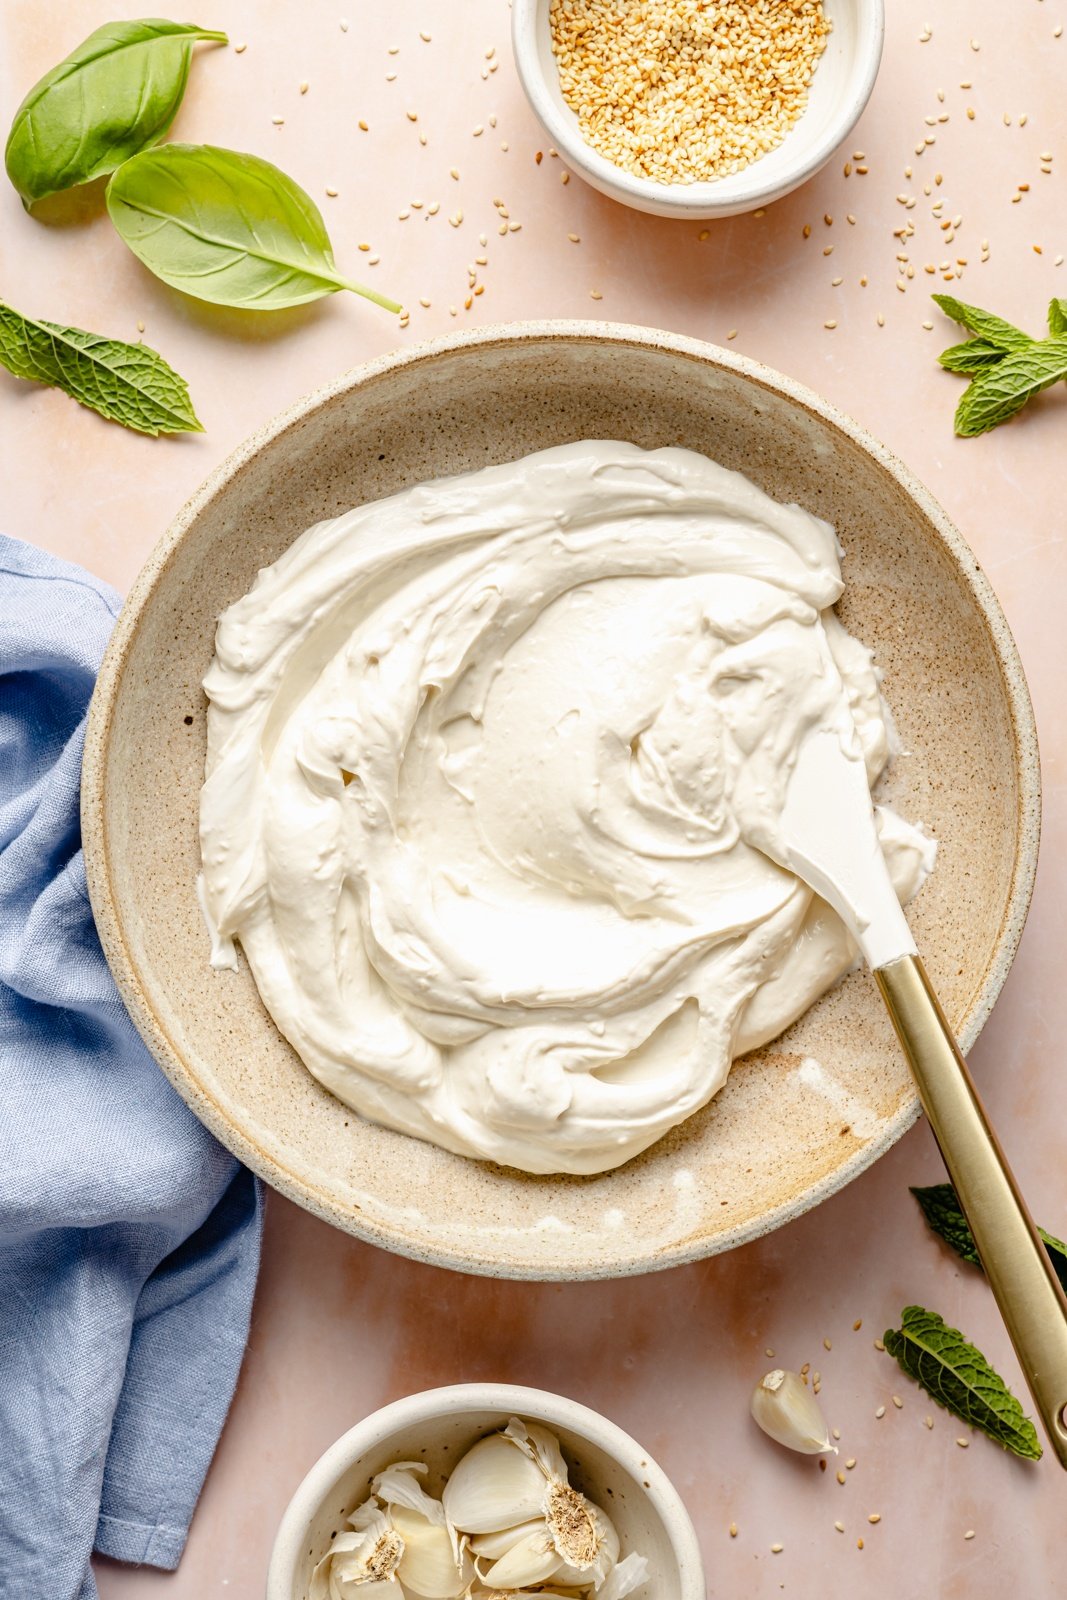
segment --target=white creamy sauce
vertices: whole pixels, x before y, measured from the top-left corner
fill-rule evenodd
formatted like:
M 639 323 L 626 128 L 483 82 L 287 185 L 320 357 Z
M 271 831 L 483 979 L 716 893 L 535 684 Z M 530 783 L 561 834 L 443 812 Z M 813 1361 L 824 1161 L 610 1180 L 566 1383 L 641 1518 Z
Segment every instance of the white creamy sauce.
M 781 792 L 800 737 L 825 715 L 828 681 L 846 699 L 871 785 L 888 762 L 887 724 L 872 658 L 829 610 L 842 592 L 838 547 L 831 526 L 690 451 L 588 440 L 413 489 L 310 528 L 221 618 L 211 672 L 207 777 L 201 797 L 202 895 L 216 965 L 235 965 L 239 941 L 271 1016 L 318 1080 L 364 1116 L 464 1154 L 539 1173 L 606 1171 L 642 1151 L 715 1096 L 735 1057 L 778 1035 L 850 966 L 856 950 L 841 921 L 809 888 L 742 839 L 733 797 L 773 768 Z M 879 807 L 881 845 L 901 901 L 913 894 L 932 865 L 932 844 L 917 828 Z M 787 684 L 791 716 L 775 714 Z M 808 694 L 813 650 L 821 666 Z

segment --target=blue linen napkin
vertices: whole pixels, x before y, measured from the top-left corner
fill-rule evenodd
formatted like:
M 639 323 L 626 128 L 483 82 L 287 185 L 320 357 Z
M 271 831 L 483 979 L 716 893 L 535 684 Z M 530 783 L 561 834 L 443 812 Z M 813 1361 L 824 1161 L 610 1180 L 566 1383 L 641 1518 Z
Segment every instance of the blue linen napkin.
M 196 1120 L 153 1061 L 121 1005 L 98 941 L 87 896 L 79 827 L 79 776 L 87 708 L 96 671 L 119 607 L 118 595 L 86 572 L 0 535 L 0 1595 L 9 1600 L 91 1600 L 96 1594 L 89 1552 L 168 1569 L 174 1567 L 232 1395 L 245 1344 L 259 1256 L 261 1217 L 260 1187 Z

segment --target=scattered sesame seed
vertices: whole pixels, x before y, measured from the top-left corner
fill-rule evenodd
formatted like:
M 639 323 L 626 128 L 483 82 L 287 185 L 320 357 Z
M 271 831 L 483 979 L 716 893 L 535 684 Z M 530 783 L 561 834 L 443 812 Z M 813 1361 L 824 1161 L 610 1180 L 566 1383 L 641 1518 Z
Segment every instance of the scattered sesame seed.
M 1062 36 L 1063 30 L 1063 25 L 1057 25 L 1053 30 L 1053 37 L 1058 39 Z
M 472 136 L 477 137 L 482 135 L 484 131 L 484 125 L 480 124 L 474 127 L 472 131 Z
M 349 27 L 349 23 L 347 19 L 341 18 L 339 25 L 342 32 L 347 32 Z
M 843 281 L 843 276 L 837 275 L 831 281 L 831 286 L 835 287 L 840 286 Z
M 375 266 L 380 263 L 381 259 L 379 254 L 371 254 L 368 258 L 367 264 L 371 266 Z
M 879 313 L 876 318 L 877 325 L 880 327 L 885 327 L 885 319 L 883 314 Z
M 234 53 L 239 54 L 244 53 L 247 49 L 247 43 L 241 42 L 234 45 Z
M 570 173 L 566 171 L 561 171 L 561 183 L 566 186 L 570 181 Z
M 839 1469 L 836 1474 L 836 1478 L 838 1483 L 843 1486 L 846 1481 L 845 1474 Z
M 924 1425 L 927 1429 L 932 1429 L 934 1425 L 934 1421 L 931 1415 L 927 1414 L 923 1419 Z
M 881 1519 L 881 1515 L 877 1512 L 873 1512 L 868 1515 L 868 1522 L 873 1525 L 879 1523 Z
M 488 123 L 491 128 L 495 129 L 497 125 L 497 119 L 494 113 L 488 117 Z M 557 153 L 553 151 L 550 153 L 554 154 Z
M 736 338 L 739 329 L 733 328 L 726 334 L 727 341 L 731 341 Z
M 358 122 L 358 128 L 362 131 L 366 132 L 369 131 L 368 125 L 366 121 L 361 118 Z
M 867 275 L 862 275 L 859 280 L 860 287 L 868 287 L 868 279 Z
M 972 38 L 970 41 L 970 48 L 977 53 L 980 49 L 980 45 L 978 41 Z
M 857 165 L 855 170 L 858 175 L 867 175 L 869 169 L 867 165 Z
M 418 113 L 410 109 L 406 111 L 406 117 L 410 122 L 415 123 L 418 121 Z
M 962 1448 L 969 1448 L 969 1439 L 962 1437 L 958 1437 L 956 1440 L 957 1445 Z
M 335 187 L 329 186 L 325 186 L 325 193 L 329 198 L 337 197 L 338 191 Z
M 473 302 L 473 297 L 469 294 L 465 297 L 464 304 L 464 309 L 469 311 L 471 309 Z
M 729 1525 L 729 1536 L 732 1538 L 736 1538 L 738 1534 L 738 1527 L 735 1521 Z
M 590 297 L 596 301 L 602 300 L 603 297 L 601 292 L 595 288 L 590 291 Z
M 973 107 L 966 107 L 966 114 L 969 120 L 974 120 L 976 115 L 975 111 Z
M 975 1529 L 968 1529 L 964 1535 L 964 1540 L 969 1541 L 975 1539 Z
M 862 1537 L 857 1539 L 857 1549 L 862 1550 L 864 1549 L 864 1541 Z
M 424 308 L 429 309 L 431 305 L 430 299 L 425 297 L 420 297 L 419 304 Z
M 812 230 L 810 225 L 804 224 L 802 231 L 802 236 L 806 239 L 810 238 Z
M 891 1398 L 894 1406 L 898 1409 L 902 1409 L 904 1404 L 903 1399 L 897 1395 L 893 1394 Z
M 807 1362 L 800 1368 L 800 1377 L 807 1377 L 811 1370 L 811 1363 Z
M 832 245 L 828 245 L 823 248 L 823 256 L 826 257 L 830 256 L 833 252 L 834 246 Z
M 848 213 L 846 216 L 846 220 L 849 225 L 856 225 L 856 218 L 854 214 Z
M 1025 127 L 1029 119 L 1028 114 L 1024 113 L 1019 116 L 1019 127 Z
M 875 1339 L 873 1342 L 875 1350 L 884 1351 L 885 1349 L 885 1343 L 880 1339 Z
M 877 1420 L 885 1416 L 886 1409 L 884 1405 L 880 1405 L 876 1410 L 874 1414 Z M 902 282 L 898 281 L 897 288 L 903 290 L 905 286 Z
M 309 88 L 309 84 L 307 80 L 302 80 L 299 85 L 299 91 L 302 96 L 307 93 Z
M 844 1533 L 845 1529 L 844 1524 L 839 1521 L 835 1521 L 834 1526 L 836 1530 L 840 1533 Z
M 1064 260 L 1063 254 L 1057 254 L 1054 260 L 1054 265 L 1058 267 L 1063 264 Z
M 428 43 L 432 41 L 432 37 L 428 32 L 420 30 L 419 36 L 422 41 Z
M 1043 252 L 1041 246 L 1037 244 L 1033 244 L 1032 249 L 1036 254 L 1041 255 Z
M 782 1552 L 784 1547 L 781 1543 L 775 1543 L 770 1546 L 771 1552 L 777 1554 Z
M 449 224 L 455 228 L 460 226 L 463 220 L 463 214 L 462 210 L 457 210 L 454 214 L 449 217 Z
M 580 243 L 580 236 L 574 233 L 569 233 L 567 236 L 569 241 L 575 244 Z
M 839 1428 L 834 1427 L 831 1431 L 832 1437 L 835 1441 L 839 1441 L 841 1436 Z
M 837 325 L 837 321 L 833 319 L 824 322 L 823 326 L 825 329 L 830 330 L 836 329 Z
M 845 1465 L 847 1470 L 851 1470 L 855 1468 L 856 1464 L 856 1457 L 847 1458 Z
M 277 115 L 272 118 L 272 123 L 276 126 L 280 126 L 284 124 L 284 117 Z
M 906 292 L 906 283 L 902 278 L 896 281 L 896 287 L 899 292 Z M 882 1417 L 885 1413 L 884 1405 L 875 1413 L 876 1417 Z
M 143 320 L 138 320 L 136 324 L 137 331 L 140 333 L 144 333 L 145 329 L 145 324 Z

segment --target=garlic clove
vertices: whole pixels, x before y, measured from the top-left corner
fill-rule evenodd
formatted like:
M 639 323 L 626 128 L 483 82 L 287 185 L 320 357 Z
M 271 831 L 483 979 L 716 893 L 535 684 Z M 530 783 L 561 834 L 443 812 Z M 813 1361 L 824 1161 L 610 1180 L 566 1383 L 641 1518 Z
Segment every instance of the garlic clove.
M 576 1587 L 588 1586 L 591 1581 L 598 1591 L 618 1559 L 620 1541 L 613 1524 L 599 1508 L 572 1489 L 568 1489 L 567 1497 L 557 1497 L 563 1504 L 557 1506 L 557 1516 L 562 1522 L 562 1528 L 553 1524 L 550 1518 L 554 1546 L 561 1557 L 561 1563 L 553 1575 L 561 1584 Z
M 543 1522 L 515 1542 L 510 1549 L 481 1575 L 485 1585 L 503 1589 L 522 1589 L 541 1582 L 554 1576 L 561 1564 L 559 1555 L 553 1546 L 547 1525 Z
M 446 1517 L 457 1529 L 470 1534 L 489 1533 L 512 1527 L 543 1514 L 546 1489 L 545 1476 L 535 1461 L 504 1434 L 494 1433 L 479 1441 L 457 1463 L 445 1486 L 442 1498 Z
M 475 1555 L 494 1561 L 500 1559 L 520 1539 L 532 1532 L 545 1527 L 545 1522 L 543 1516 L 510 1528 L 473 1536 L 470 1541 L 470 1547 Z
M 455 1600 L 466 1593 L 475 1576 L 474 1564 L 463 1542 L 455 1552 L 450 1533 L 444 1523 L 433 1523 L 417 1512 L 398 1504 L 391 1507 L 393 1527 L 403 1540 L 403 1553 L 396 1572 L 405 1589 L 412 1591 L 424 1600 Z
M 389 1518 L 371 1502 L 366 1502 L 353 1513 L 349 1520 L 353 1529 L 337 1535 L 326 1554 L 313 1570 L 308 1600 L 404 1600 L 403 1592 L 396 1577 L 396 1572 L 404 1552 L 404 1539 L 395 1531 Z
M 788 1448 L 800 1453 L 813 1455 L 838 1452 L 836 1446 L 832 1445 L 826 1423 L 816 1399 L 798 1374 L 781 1369 L 777 1369 L 765 1375 L 756 1387 L 751 1400 L 751 1412 L 755 1421 L 766 1434 Z

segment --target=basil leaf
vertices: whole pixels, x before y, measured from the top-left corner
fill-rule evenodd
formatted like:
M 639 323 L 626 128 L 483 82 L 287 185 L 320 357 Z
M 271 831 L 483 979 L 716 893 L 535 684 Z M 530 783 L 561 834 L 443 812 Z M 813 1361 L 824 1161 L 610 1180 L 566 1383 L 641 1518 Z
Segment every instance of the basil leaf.
M 1054 298 L 1049 305 L 1048 320 L 1049 331 L 1052 336 L 1067 334 L 1067 300 L 1060 298 Z
M 921 1385 L 939 1405 L 1021 1457 L 1037 1461 L 1043 1452 L 1033 1423 L 1023 1412 L 1019 1402 L 982 1354 L 957 1330 L 946 1325 L 939 1315 L 918 1306 L 907 1306 L 902 1313 L 900 1330 L 887 1330 L 883 1337 L 886 1349 L 897 1360 L 903 1371 Z
M 59 387 L 79 403 L 128 428 L 151 435 L 203 430 L 191 404 L 186 383 L 157 352 L 142 344 L 129 344 L 80 329 L 26 317 L 0 300 L 0 363 L 15 376 Z
M 955 431 L 960 436 L 973 437 L 989 430 L 1012 417 L 1036 394 L 1067 376 L 1067 335 L 1040 341 L 1029 341 L 1025 348 L 1011 351 L 996 365 L 977 375 L 962 395 L 955 417 Z
M 960 373 L 970 373 L 982 370 L 1002 360 L 1008 352 L 984 338 L 973 338 L 965 342 L 948 348 L 938 358 L 941 365 L 947 370 Z
M 160 279 L 183 292 L 209 302 L 257 310 L 272 310 L 298 305 L 342 289 L 351 290 L 394 312 L 401 309 L 396 303 L 339 275 L 323 218 L 311 198 L 288 176 L 262 158 L 211 146 L 174 143 L 140 153 L 117 170 L 107 188 L 107 205 L 114 225 L 130 249 Z
M 144 20 L 108 23 L 95 31 L 30 90 L 15 114 L 5 152 L 7 174 L 27 207 L 47 196 L 114 171 L 126 159 L 163 137 L 173 122 L 185 90 L 194 41 L 228 42 L 225 33 L 159 19 Z
M 993 314 L 976 307 L 968 305 L 947 294 L 935 294 L 931 297 L 948 317 L 966 327 L 970 332 L 983 338 L 996 347 L 1006 351 L 1022 350 L 1033 342 L 1026 333 Z
M 981 1261 L 968 1224 L 952 1185 L 948 1182 L 924 1187 L 912 1187 L 911 1192 L 918 1202 L 929 1227 L 950 1245 L 961 1258 L 981 1268 Z M 1038 1226 L 1038 1232 L 1048 1251 L 1052 1265 L 1063 1287 L 1067 1292 L 1067 1244 Z

